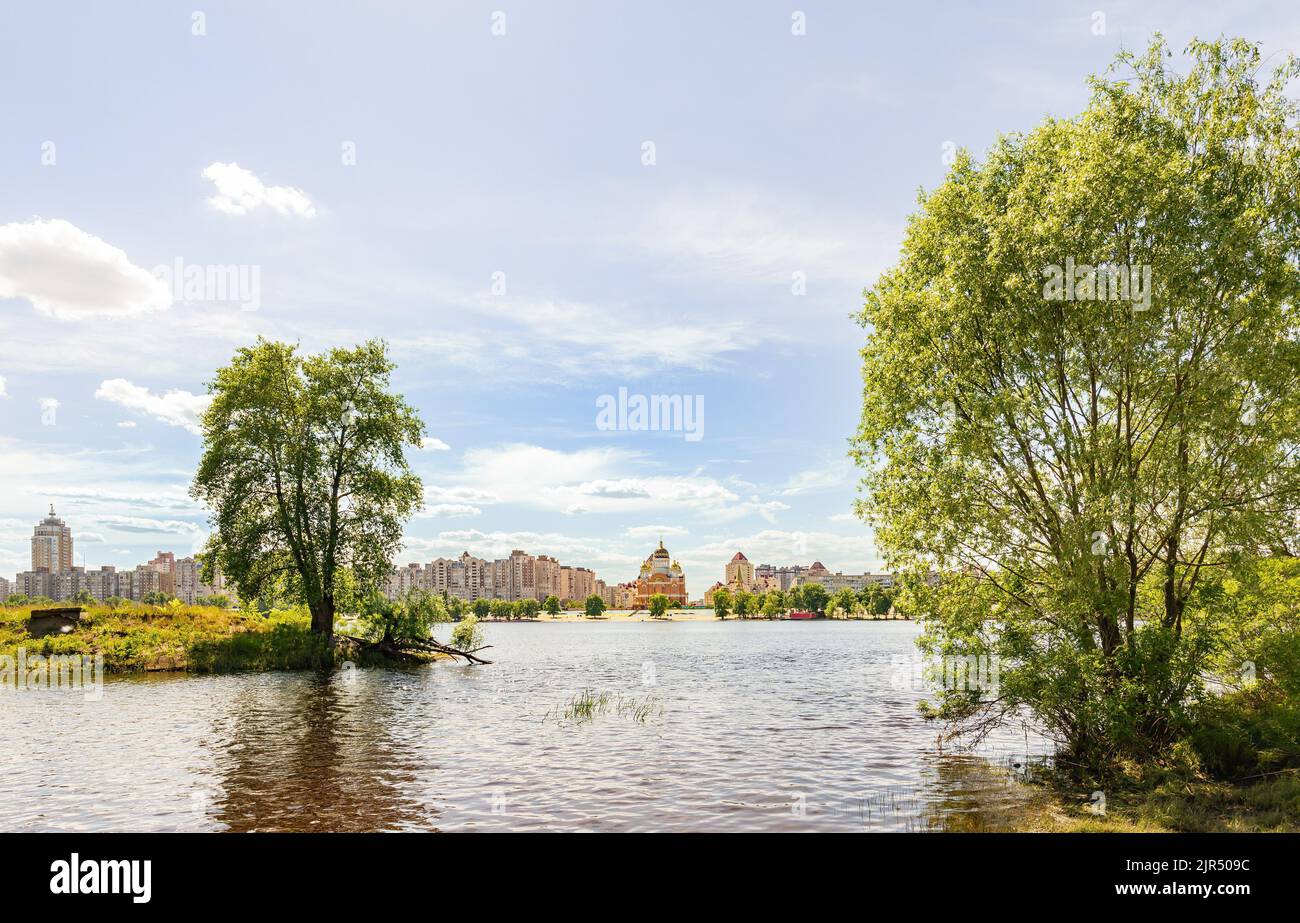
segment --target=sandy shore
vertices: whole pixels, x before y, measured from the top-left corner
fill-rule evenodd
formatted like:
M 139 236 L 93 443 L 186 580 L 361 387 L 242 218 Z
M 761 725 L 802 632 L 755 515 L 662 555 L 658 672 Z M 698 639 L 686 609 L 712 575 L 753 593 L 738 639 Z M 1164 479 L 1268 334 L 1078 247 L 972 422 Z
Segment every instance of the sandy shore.
M 555 622 L 643 622 L 654 621 L 648 611 L 608 610 L 602 618 L 594 619 L 588 618 L 582 611 L 571 611 L 563 612 L 553 617 L 546 613 L 540 613 L 536 619 L 518 621 Z M 704 621 L 716 621 L 716 615 L 712 609 L 688 609 L 684 610 L 670 610 L 667 616 L 659 621 L 676 621 L 681 622 Z M 744 620 L 730 614 L 726 621 L 765 621 L 764 617 L 753 617 Z M 492 623 L 492 619 L 486 619 L 485 622 Z M 508 621 L 502 618 L 501 622 Z

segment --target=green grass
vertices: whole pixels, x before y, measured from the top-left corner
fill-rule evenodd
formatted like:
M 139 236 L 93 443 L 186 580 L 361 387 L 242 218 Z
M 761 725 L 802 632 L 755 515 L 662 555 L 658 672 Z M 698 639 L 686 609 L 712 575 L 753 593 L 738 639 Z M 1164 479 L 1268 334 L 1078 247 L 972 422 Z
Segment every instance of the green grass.
M 138 605 L 114 611 L 104 606 L 90 606 L 83 612 L 81 625 L 71 633 L 33 639 L 25 630 L 31 607 L 0 607 L 0 655 L 14 656 L 20 646 L 30 654 L 103 654 L 107 673 L 130 673 L 159 670 L 176 670 L 205 673 L 322 668 L 333 662 L 331 649 L 310 632 L 310 617 L 299 610 L 276 611 L 267 616 L 210 607 L 179 606 L 159 607 Z
M 1137 778 L 1115 783 L 1106 790 L 1106 815 L 1094 814 L 1086 786 L 1073 786 L 1063 781 L 1046 780 L 1041 784 L 1028 786 L 1034 795 L 1014 819 L 1011 828 L 1023 832 L 1300 832 L 1300 774 L 1286 772 L 1263 779 L 1232 782 L 1170 776 L 1161 779 Z
M 662 713 L 662 709 L 651 695 L 644 698 L 617 696 L 607 692 L 597 694 L 585 689 L 572 697 L 568 702 L 556 707 L 548 716 L 558 721 L 565 720 L 580 723 L 593 721 L 596 717 L 611 712 L 620 717 L 628 717 L 639 723 L 644 723 L 650 718 Z

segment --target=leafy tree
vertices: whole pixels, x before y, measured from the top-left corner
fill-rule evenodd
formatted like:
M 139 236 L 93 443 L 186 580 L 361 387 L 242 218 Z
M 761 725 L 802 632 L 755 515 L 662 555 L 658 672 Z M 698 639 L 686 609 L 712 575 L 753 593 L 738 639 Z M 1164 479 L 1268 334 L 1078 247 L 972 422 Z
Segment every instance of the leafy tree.
M 717 618 L 725 620 L 729 612 L 732 605 L 732 596 L 729 590 L 723 587 L 719 587 L 714 591 L 713 598 L 713 607 Z
M 457 596 L 448 594 L 444 590 L 444 605 L 450 617 L 454 620 L 459 621 L 465 616 L 469 608 L 467 601 Z
M 471 614 L 457 623 L 451 634 L 450 645 L 462 651 L 476 649 L 483 646 L 484 640 L 483 628 L 478 624 L 478 618 Z
M 510 602 L 502 599 L 494 599 L 490 601 L 490 610 L 491 616 L 494 620 L 509 619 L 512 613 L 513 608 Z
M 422 503 L 422 485 L 405 460 L 404 447 L 420 444 L 426 428 L 403 398 L 387 391 L 393 366 L 382 341 L 372 340 L 357 347 L 302 357 L 293 345 L 259 339 L 254 346 L 242 348 L 207 387 L 213 399 L 201 418 L 205 449 L 190 493 L 211 508 L 213 529 L 203 561 L 206 579 L 218 567 L 246 598 L 256 598 L 279 580 L 310 608 L 313 632 L 332 637 L 336 605 L 336 580 L 341 569 L 349 567 L 363 593 L 378 587 L 401 540 L 403 523 Z
M 556 595 L 552 594 L 547 596 L 543 604 L 544 610 L 553 617 L 557 617 L 561 610 L 560 600 Z
M 95 598 L 88 589 L 83 588 L 75 595 L 72 601 L 80 605 L 92 605 L 96 602 Z
M 851 588 L 845 587 L 840 590 L 835 594 L 832 608 L 841 612 L 847 617 L 852 615 L 857 605 L 858 601 L 857 595 Z
M 964 152 L 910 221 L 900 264 L 883 275 L 866 297 L 863 412 L 854 450 L 868 492 L 859 505 L 889 558 L 911 575 L 907 603 L 929 622 L 924 641 L 933 654 L 1000 657 L 999 694 L 946 689 L 937 714 L 977 731 L 1026 706 L 1061 740 L 1071 761 L 1094 767 L 1121 757 L 1160 754 L 1180 732 L 1215 640 L 1190 612 L 1209 575 L 1254 555 L 1295 551 L 1300 492 L 1296 448 L 1300 438 L 1300 349 L 1296 309 L 1300 288 L 1300 142 L 1296 106 L 1284 93 L 1300 64 L 1288 59 L 1260 84 L 1260 50 L 1243 40 L 1191 43 L 1189 73 L 1172 73 L 1162 39 L 1142 55 L 1120 54 L 1122 73 L 1092 79 L 1092 101 L 1077 119 L 1050 119 L 1028 134 L 1003 136 L 979 164 Z M 933 567 L 945 576 L 935 589 L 916 580 Z
M 772 619 L 778 616 L 781 612 L 783 608 L 782 593 L 778 590 L 773 590 L 764 594 L 761 612 L 767 619 Z
M 801 585 L 798 589 L 799 602 L 802 607 L 809 611 L 823 613 L 829 604 L 830 596 L 826 588 L 819 583 L 809 583 Z
M 540 604 L 538 600 L 534 598 L 529 598 L 520 601 L 519 606 L 521 617 L 529 619 L 535 619 L 540 609 Z
M 652 594 L 648 602 L 648 606 L 649 612 L 652 618 L 659 619 L 666 615 L 670 606 L 670 599 L 664 594 Z
M 9 606 L 19 607 L 31 605 L 32 601 L 30 597 L 23 593 L 14 593 L 8 597 L 5 604 Z
M 589 619 L 599 618 L 605 610 L 605 601 L 594 593 L 592 593 L 583 605 Z
M 741 618 L 746 618 L 756 610 L 754 595 L 748 591 L 741 589 L 736 592 L 733 597 L 734 609 L 736 615 Z
M 492 601 L 486 598 L 479 598 L 474 600 L 471 607 L 473 616 L 479 620 L 486 618 L 492 613 Z
M 366 627 L 368 635 L 378 641 L 389 644 L 398 644 L 405 640 L 428 640 L 435 624 L 451 621 L 440 596 L 412 589 L 398 599 L 390 600 L 378 591 L 373 591 L 359 602 L 360 620 Z

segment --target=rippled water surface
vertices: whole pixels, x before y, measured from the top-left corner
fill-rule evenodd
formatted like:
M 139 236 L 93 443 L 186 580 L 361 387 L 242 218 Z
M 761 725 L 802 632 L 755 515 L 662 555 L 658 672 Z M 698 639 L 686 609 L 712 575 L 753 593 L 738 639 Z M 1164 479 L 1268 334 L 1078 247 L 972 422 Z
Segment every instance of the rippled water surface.
M 924 695 L 899 682 L 898 658 L 912 656 L 916 626 L 903 622 L 541 623 L 486 625 L 494 665 L 471 667 L 440 663 L 421 668 L 209 677 L 168 676 L 109 681 L 99 703 L 72 692 L 0 690 L 0 830 L 904 830 L 990 827 L 990 807 L 1015 804 L 1021 793 L 981 760 L 938 753 L 934 728 L 919 720 L 914 703 Z M 612 695 L 611 709 L 586 723 L 563 719 L 563 706 L 583 688 Z M 644 723 L 615 709 L 619 695 L 652 705 Z M 1029 746 L 1018 730 L 993 741 L 1000 754 Z

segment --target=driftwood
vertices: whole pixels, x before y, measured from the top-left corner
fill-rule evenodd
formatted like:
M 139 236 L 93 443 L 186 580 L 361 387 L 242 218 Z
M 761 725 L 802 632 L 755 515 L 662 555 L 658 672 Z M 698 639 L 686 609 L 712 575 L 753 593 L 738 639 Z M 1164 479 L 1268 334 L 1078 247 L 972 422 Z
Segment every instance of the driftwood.
M 398 642 L 389 640 L 371 641 L 349 635 L 340 634 L 339 637 L 365 648 L 379 651 L 400 660 L 419 661 L 419 653 L 428 654 L 434 653 L 463 658 L 469 663 L 487 665 L 493 662 L 476 656 L 478 651 L 488 649 L 492 645 L 485 645 L 469 650 L 463 650 L 446 645 L 433 639 L 408 639 Z

